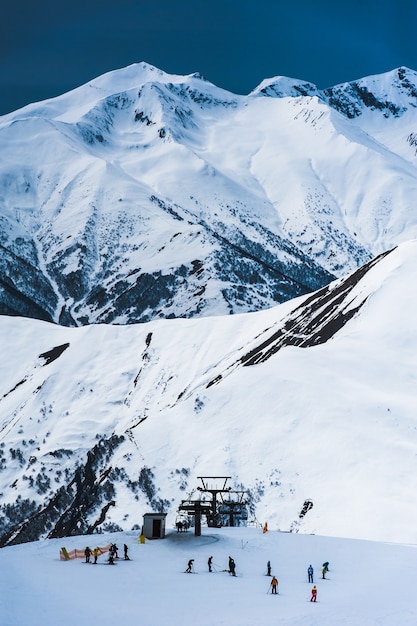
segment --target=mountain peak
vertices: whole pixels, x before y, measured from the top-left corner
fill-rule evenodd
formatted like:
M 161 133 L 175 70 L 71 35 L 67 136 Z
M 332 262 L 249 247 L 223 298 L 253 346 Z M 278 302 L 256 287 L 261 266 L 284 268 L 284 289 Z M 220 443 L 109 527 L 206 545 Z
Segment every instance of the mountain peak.
M 347 117 L 352 119 L 361 115 L 367 111 L 377 111 L 386 118 L 391 117 L 400 117 L 409 110 L 417 108 L 417 72 L 404 67 L 400 67 L 391 71 L 382 74 L 369 76 L 361 79 L 346 83 L 340 84 L 324 90 L 323 93 L 332 107 L 337 109 Z
M 282 76 L 278 76 L 273 78 L 263 80 L 249 95 L 252 96 L 261 95 L 259 96 L 279 97 L 317 96 L 320 92 L 314 84 L 309 82 Z

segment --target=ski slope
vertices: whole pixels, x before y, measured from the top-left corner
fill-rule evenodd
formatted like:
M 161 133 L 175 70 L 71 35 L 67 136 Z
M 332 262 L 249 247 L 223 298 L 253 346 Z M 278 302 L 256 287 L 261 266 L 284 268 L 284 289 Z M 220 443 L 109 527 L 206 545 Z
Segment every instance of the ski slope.
M 126 626 L 194 625 L 205 626 L 279 624 L 283 626 L 313 626 L 325 623 L 341 626 L 414 626 L 417 622 L 417 606 L 415 600 L 415 583 L 417 575 L 416 546 L 399 545 L 270 531 L 263 533 L 261 528 L 202 528 L 202 537 L 195 537 L 191 529 L 186 533 L 179 533 L 168 527 L 166 538 L 139 544 L 137 532 L 106 534 L 42 541 L 5 548 L 0 551 L 1 626 L 83 626 L 89 624 L 122 624 Z M 61 545 L 68 549 L 103 546 L 112 541 L 119 547 L 119 556 L 123 556 L 123 542 L 128 544 L 131 561 L 117 560 L 115 566 L 108 566 L 106 556 L 99 557 L 97 565 L 84 563 L 80 560 L 66 562 L 58 560 Z M 318 590 L 317 604 L 309 603 L 311 584 L 307 582 L 307 568 L 311 562 Z M 268 559 L 279 582 L 279 596 L 270 595 L 270 580 L 265 573 Z M 229 555 L 236 561 L 236 579 L 226 571 Z M 321 565 L 328 560 L 331 566 L 325 580 L 321 580 Z M 189 558 L 194 558 L 195 574 L 184 574 Z M 207 560 L 212 555 L 216 571 L 208 573 Z

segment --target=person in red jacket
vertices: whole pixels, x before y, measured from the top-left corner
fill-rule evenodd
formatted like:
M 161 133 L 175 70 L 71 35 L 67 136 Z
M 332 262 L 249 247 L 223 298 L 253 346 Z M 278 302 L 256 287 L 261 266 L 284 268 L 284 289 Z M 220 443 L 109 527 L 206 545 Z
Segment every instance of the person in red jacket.
M 317 596 L 317 588 L 315 585 L 312 587 L 311 596 L 310 602 L 316 602 Z

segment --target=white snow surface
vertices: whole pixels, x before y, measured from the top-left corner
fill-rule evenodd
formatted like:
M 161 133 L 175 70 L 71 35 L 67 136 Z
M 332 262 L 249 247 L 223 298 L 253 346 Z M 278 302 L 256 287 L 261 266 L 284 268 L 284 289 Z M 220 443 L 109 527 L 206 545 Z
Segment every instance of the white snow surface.
M 66 626 L 94 624 L 122 624 L 126 626 L 194 625 L 207 626 L 279 624 L 285 626 L 316 626 L 326 623 L 342 626 L 415 626 L 417 619 L 415 584 L 417 573 L 416 547 L 304 535 L 289 534 L 252 528 L 203 529 L 201 538 L 190 533 L 178 533 L 169 528 L 165 538 L 140 544 L 137 533 L 120 533 L 46 540 L 3 549 L 0 553 L 1 626 Z M 128 544 L 130 561 L 116 560 L 114 567 L 107 564 L 107 555 L 100 556 L 97 564 L 85 564 L 80 560 L 63 562 L 58 559 L 61 546 L 71 549 L 106 545 L 110 541 L 116 543 L 123 557 L 123 543 Z M 265 573 L 268 559 L 278 580 L 278 595 L 270 595 L 270 579 Z M 317 594 L 317 604 L 310 603 L 312 584 L 307 582 L 307 567 L 313 565 Z M 235 560 L 237 577 L 231 577 L 227 571 L 229 555 Z M 183 573 L 190 558 L 194 559 L 194 574 Z M 322 564 L 329 560 L 329 570 L 324 581 L 321 577 Z M 208 573 L 207 559 L 213 555 L 214 572 Z

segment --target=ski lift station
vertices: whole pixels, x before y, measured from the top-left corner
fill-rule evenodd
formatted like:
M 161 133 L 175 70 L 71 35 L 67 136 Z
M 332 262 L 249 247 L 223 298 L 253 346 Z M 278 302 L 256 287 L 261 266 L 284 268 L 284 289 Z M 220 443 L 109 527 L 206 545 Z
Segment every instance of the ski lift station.
M 143 523 L 142 534 L 148 539 L 159 539 L 165 537 L 165 533 L 166 519 L 167 513 L 147 513 L 143 515 Z
M 208 527 L 214 527 L 219 528 L 227 525 L 232 526 L 239 525 L 239 520 L 247 518 L 246 506 L 247 502 L 246 498 L 247 490 L 237 490 L 228 485 L 228 481 L 232 478 L 229 476 L 211 476 L 207 477 L 197 477 L 201 482 L 201 486 L 196 487 L 200 495 L 195 499 L 183 500 L 178 508 L 178 513 L 183 515 L 192 516 L 194 519 L 194 532 L 195 536 L 201 536 L 201 521 L 202 515 L 206 517 Z

